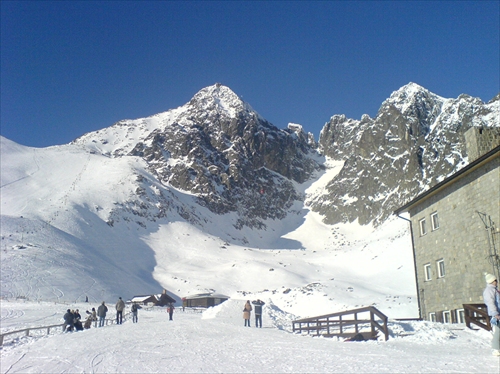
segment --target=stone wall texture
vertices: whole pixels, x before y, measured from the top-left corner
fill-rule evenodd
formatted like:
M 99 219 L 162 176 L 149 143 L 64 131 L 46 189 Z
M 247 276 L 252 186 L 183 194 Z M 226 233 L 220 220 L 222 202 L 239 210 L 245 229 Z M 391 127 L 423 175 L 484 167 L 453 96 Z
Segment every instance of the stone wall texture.
M 472 127 L 464 133 L 466 144 L 467 154 L 470 162 L 474 161 L 494 148 L 500 145 L 500 127 L 483 128 L 479 127 Z
M 421 317 L 429 321 L 431 313 L 436 313 L 437 321 L 442 321 L 442 311 L 450 311 L 453 322 L 457 321 L 456 311 L 463 308 L 462 304 L 473 303 L 483 303 L 482 294 L 485 285 L 484 272 L 493 273 L 498 277 L 498 266 L 491 263 L 492 245 L 495 245 L 498 254 L 500 232 L 498 226 L 500 222 L 500 155 L 498 151 L 489 162 L 480 164 L 468 173 L 464 173 L 448 184 L 409 210 L 412 222 L 417 278 L 420 299 Z M 440 260 L 444 261 L 445 276 L 439 277 L 438 264 Z M 433 229 L 431 214 L 437 214 L 440 227 Z M 426 264 L 430 264 L 431 274 L 430 280 L 426 280 L 424 270 Z M 421 234 L 420 222 L 423 218 L 426 222 L 427 233 Z M 494 224 L 494 230 L 486 230 L 485 219 L 487 225 Z

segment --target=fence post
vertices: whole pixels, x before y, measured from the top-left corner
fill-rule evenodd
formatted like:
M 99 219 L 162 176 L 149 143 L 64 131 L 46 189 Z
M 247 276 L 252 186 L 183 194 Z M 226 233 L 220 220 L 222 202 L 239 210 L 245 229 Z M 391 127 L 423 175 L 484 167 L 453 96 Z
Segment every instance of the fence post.
M 371 331 L 371 335 L 374 336 L 375 332 L 375 327 L 374 320 L 375 322 L 374 313 L 372 309 L 370 309 L 370 310 L 370 323 Z

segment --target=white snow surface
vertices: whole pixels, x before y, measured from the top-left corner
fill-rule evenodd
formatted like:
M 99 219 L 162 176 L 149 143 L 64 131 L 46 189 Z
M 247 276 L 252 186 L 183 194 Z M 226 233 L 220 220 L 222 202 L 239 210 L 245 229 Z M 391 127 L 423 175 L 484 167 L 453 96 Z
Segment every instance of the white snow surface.
M 292 316 L 281 311 L 267 298 L 263 311 L 263 328 L 256 328 L 252 319 L 250 327 L 244 327 L 241 311 L 245 300 L 233 298 L 200 314 L 190 309 L 177 308 L 170 322 L 165 308 L 156 307 L 138 310 L 138 323 L 134 323 L 127 317 L 122 325 L 113 325 L 76 332 L 62 333 L 61 328 L 54 328 L 49 335 L 43 332 L 29 336 L 6 337 L 1 353 L 1 373 L 499 373 L 499 358 L 489 355 L 489 333 L 483 330 L 471 330 L 462 325 L 450 325 L 413 321 L 403 322 L 389 321 L 391 333 L 388 341 L 347 342 L 336 338 L 326 338 L 295 334 L 289 329 Z M 66 307 L 77 308 L 82 312 L 98 304 L 75 303 L 70 305 L 42 302 L 2 301 L 2 330 L 24 326 L 48 325 L 60 322 Z M 112 304 L 108 317 L 114 318 L 114 309 Z M 309 302 L 306 295 L 299 302 Z
M 194 196 L 151 182 L 149 200 L 161 195 L 196 214 L 201 224 L 189 223 L 177 210 L 169 210 L 164 219 L 148 220 L 122 209 L 119 222 L 109 224 L 114 212 L 135 197 L 139 179 L 154 180 L 141 159 L 133 156 L 111 158 L 93 152 L 92 147 L 79 143 L 40 149 L 25 147 L 0 137 L 1 247 L 1 332 L 59 324 L 67 308 L 88 310 L 106 300 L 113 318 L 114 304 L 119 296 L 129 300 L 135 296 L 161 293 L 163 287 L 178 301 L 174 321 L 168 321 L 165 309 L 157 308 L 139 310 L 139 324 L 134 324 L 127 318 L 124 324 L 64 334 L 59 329 L 40 330 L 29 335 L 6 336 L 0 352 L 2 373 L 197 372 L 321 373 L 330 372 L 456 372 L 499 373 L 499 359 L 490 355 L 490 334 L 484 331 L 470 330 L 461 325 L 447 325 L 418 321 L 396 321 L 401 318 L 416 318 L 418 314 L 411 244 L 407 222 L 394 218 L 376 230 L 356 223 L 331 226 L 323 224 L 321 216 L 308 210 L 307 205 L 294 207 L 295 213 L 280 221 L 266 221 L 267 230 L 235 229 L 234 214 L 218 216 L 195 204 Z M 294 319 L 332 313 L 370 305 L 375 306 L 390 319 L 390 339 L 386 341 L 353 342 L 293 334 L 291 324 Z M 229 300 L 202 313 L 179 309 L 181 297 L 202 292 L 215 292 L 229 296 Z M 341 168 L 341 163 L 327 161 L 325 170 L 315 179 L 297 187 L 309 197 L 319 193 Z M 241 311 L 245 300 L 265 300 L 262 329 L 244 327 Z

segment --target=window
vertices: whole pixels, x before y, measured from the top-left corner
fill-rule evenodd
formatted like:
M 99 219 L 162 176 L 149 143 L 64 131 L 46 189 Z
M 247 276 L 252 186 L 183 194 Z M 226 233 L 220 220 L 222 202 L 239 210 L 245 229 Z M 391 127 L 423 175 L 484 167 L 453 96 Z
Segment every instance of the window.
M 457 323 L 465 323 L 465 314 L 464 309 L 457 309 L 456 312 L 456 317 Z
M 445 264 L 443 259 L 437 261 L 438 278 L 443 278 L 445 275 Z
M 427 234 L 426 222 L 425 218 L 424 218 L 419 221 L 420 228 L 420 232 L 421 236 L 423 236 Z
M 438 229 L 439 229 L 439 221 L 438 214 L 439 213 L 435 212 L 431 214 L 431 218 L 432 230 L 434 231 Z
M 429 319 L 431 322 L 435 322 L 437 321 L 436 317 L 436 313 L 429 313 Z
M 424 267 L 424 271 L 425 281 L 430 281 L 432 279 L 431 266 L 430 264 L 425 264 Z
M 443 311 L 443 323 L 447 323 L 447 324 L 451 323 L 451 315 L 450 311 Z

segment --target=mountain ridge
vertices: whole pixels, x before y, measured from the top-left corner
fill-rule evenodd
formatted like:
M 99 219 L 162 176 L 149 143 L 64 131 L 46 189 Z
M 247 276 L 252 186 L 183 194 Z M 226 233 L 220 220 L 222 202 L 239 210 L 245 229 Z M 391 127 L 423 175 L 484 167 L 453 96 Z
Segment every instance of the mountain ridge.
M 341 291 L 336 282 L 366 284 L 368 279 L 357 279 L 349 265 L 354 255 L 358 263 L 364 263 L 371 286 L 414 298 L 410 242 L 406 224 L 390 217 L 394 209 L 468 163 L 462 134 L 472 126 L 498 126 L 499 99 L 487 103 L 463 94 L 458 99 L 444 99 L 416 85 L 404 88 L 407 101 L 403 101 L 401 92 L 384 101 L 376 117 L 363 116 L 359 121 L 335 114 L 325 126 L 316 145 L 297 123 L 281 130 L 265 120 L 226 87 L 214 85 L 202 90 L 184 106 L 141 119 L 119 121 L 110 127 L 86 134 L 67 145 L 39 149 L 20 146 L 2 137 L 2 295 L 28 295 L 35 297 L 79 298 L 86 291 L 94 298 L 126 292 L 140 294 L 163 287 L 179 295 L 216 290 L 222 293 L 292 290 L 287 301 L 292 303 L 294 292 L 308 292 L 312 289 L 336 296 Z M 37 276 L 26 280 L 12 270 L 29 266 Z M 357 305 L 354 299 L 345 304 L 328 301 L 333 309 Z M 42 268 L 37 259 L 48 258 L 54 265 L 48 269 Z M 78 281 L 65 280 L 73 265 Z M 391 280 L 395 277 L 399 280 L 397 293 Z M 240 277 L 243 270 L 252 275 L 249 279 Z M 397 251 L 391 246 L 399 242 Z

